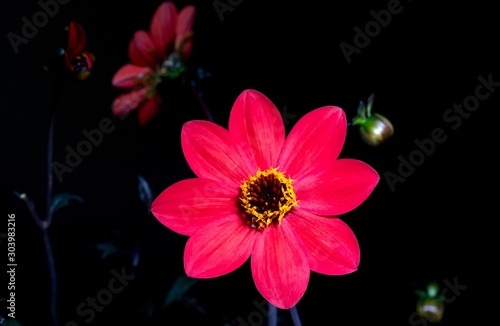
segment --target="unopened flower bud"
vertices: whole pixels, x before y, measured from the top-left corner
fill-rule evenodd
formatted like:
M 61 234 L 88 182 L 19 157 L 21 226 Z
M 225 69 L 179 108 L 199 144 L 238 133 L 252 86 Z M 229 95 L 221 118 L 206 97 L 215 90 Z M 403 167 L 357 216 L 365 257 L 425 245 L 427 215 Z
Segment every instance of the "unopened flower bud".
M 443 316 L 444 312 L 444 305 L 443 301 L 438 298 L 434 297 L 429 297 L 425 298 L 421 298 L 417 303 L 416 310 L 418 315 L 432 323 L 436 323 L 440 322 Z
M 428 321 L 432 323 L 436 323 L 440 322 L 443 316 L 445 307 L 443 297 L 438 294 L 439 290 L 439 285 L 434 281 L 427 285 L 427 291 L 417 290 L 416 293 L 419 297 L 416 306 L 416 311 L 420 317 L 424 318 Z
M 89 76 L 94 64 L 95 58 L 93 54 L 87 51 L 81 53 L 74 56 L 70 61 L 72 70 L 75 75 L 76 79 L 83 80 Z
M 358 109 L 358 114 L 353 120 L 352 125 L 360 125 L 360 137 L 369 145 L 374 147 L 379 145 L 391 137 L 394 133 L 394 128 L 391 122 L 383 115 L 376 113 L 372 114 L 371 109 L 374 97 L 374 94 L 371 94 L 366 105 L 361 100 Z
M 70 22 L 68 28 L 67 47 L 60 53 L 64 56 L 66 68 L 72 73 L 77 80 L 84 80 L 89 76 L 95 61 L 95 57 L 93 53 L 85 50 L 86 40 L 87 40 L 86 33 L 82 26 L 75 22 Z

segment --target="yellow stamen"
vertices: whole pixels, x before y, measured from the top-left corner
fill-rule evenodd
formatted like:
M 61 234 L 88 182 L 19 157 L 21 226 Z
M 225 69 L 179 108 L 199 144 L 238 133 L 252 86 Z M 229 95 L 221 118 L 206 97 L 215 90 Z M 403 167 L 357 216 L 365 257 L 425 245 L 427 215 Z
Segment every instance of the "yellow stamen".
M 274 220 L 280 223 L 287 212 L 297 205 L 297 199 L 292 185 L 293 179 L 285 177 L 283 173 L 278 171 L 277 168 L 271 168 L 264 171 L 258 170 L 255 176 L 251 176 L 242 183 L 240 200 L 243 207 L 251 220 L 252 227 L 260 229 L 265 228 L 270 225 Z

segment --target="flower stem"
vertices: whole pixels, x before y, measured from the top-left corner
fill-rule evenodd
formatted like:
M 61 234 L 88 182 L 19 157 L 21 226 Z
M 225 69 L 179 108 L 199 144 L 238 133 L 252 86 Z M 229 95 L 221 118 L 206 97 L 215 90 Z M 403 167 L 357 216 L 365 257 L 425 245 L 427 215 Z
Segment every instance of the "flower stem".
M 268 302 L 268 326 L 276 326 L 277 324 L 277 316 L 278 308 L 272 304 Z
M 35 210 L 34 206 L 32 202 L 25 193 L 23 193 L 18 195 L 20 199 L 24 201 L 35 222 L 40 229 L 43 229 L 41 220 L 38 216 Z
M 53 321 L 53 326 L 58 326 L 59 324 L 58 316 L 57 311 L 57 280 L 55 264 L 52 248 L 47 228 L 42 230 L 43 234 L 43 239 L 46 255 L 47 262 L 49 271 L 50 283 L 50 310 Z
M 293 323 L 294 326 L 300 326 L 302 325 L 300 320 L 298 312 L 296 306 L 295 306 L 290 309 L 290 312 Z
M 47 264 L 49 269 L 50 287 L 50 312 L 55 326 L 59 326 L 59 321 L 57 311 L 57 282 L 56 269 L 54 259 L 54 255 L 50 241 L 48 229 L 52 221 L 52 214 L 51 210 L 52 202 L 53 178 L 52 171 L 52 161 L 54 154 L 54 136 L 55 116 L 55 112 L 51 113 L 49 132 L 49 136 L 47 146 L 47 195 L 45 220 L 41 222 L 43 235 L 43 242 L 45 249 L 45 255 L 47 258 Z
M 192 91 L 197 99 L 198 102 L 202 108 L 208 120 L 212 122 L 216 122 L 215 121 L 210 111 L 205 103 L 201 94 L 198 90 L 194 81 L 195 80 L 191 80 L 190 83 L 190 84 Z
M 277 326 L 278 322 L 277 313 L 278 315 L 278 308 L 272 304 L 268 302 L 268 321 L 267 326 Z M 296 306 L 294 306 L 289 310 L 290 312 L 291 318 L 294 326 L 302 326 L 302 325 Z
M 49 127 L 47 149 L 47 178 L 46 201 L 46 210 L 45 219 L 43 223 L 47 228 L 50 224 L 52 219 L 51 208 L 52 201 L 53 183 L 52 165 L 53 159 L 54 128 L 55 126 L 55 112 L 52 112 L 51 115 Z
M 52 169 L 54 145 L 54 133 L 57 108 L 62 85 L 62 76 L 56 72 L 53 76 L 54 92 L 52 98 L 47 145 L 47 165 L 46 169 L 47 175 L 46 204 L 45 219 L 39 223 L 43 233 L 43 239 L 45 250 L 50 282 L 50 310 L 54 326 L 59 326 L 59 322 L 57 310 L 57 280 L 54 256 L 49 236 L 48 229 L 52 221 L 52 213 L 53 177 Z

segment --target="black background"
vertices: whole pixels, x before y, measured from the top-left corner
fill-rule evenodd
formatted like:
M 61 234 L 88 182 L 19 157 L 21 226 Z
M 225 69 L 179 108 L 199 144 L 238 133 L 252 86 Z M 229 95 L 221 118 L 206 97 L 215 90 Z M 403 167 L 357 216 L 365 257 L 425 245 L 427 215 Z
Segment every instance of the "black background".
M 350 127 L 341 157 L 359 158 L 374 167 L 382 178 L 368 201 L 342 217 L 355 233 L 361 246 L 361 263 L 357 272 L 336 278 L 312 273 L 307 291 L 297 306 L 303 325 L 357 325 L 361 323 L 392 325 L 423 325 L 422 320 L 412 319 L 417 298 L 414 291 L 435 279 L 445 289 L 445 280 L 467 286 L 447 305 L 441 325 L 474 324 L 494 320 L 498 282 L 493 263 L 496 257 L 495 202 L 498 193 L 496 165 L 498 89 L 454 129 L 443 119 L 443 113 L 475 92 L 480 76 L 500 81 L 497 62 L 499 25 L 494 6 L 481 1 L 438 4 L 428 1 L 401 1 L 402 10 L 348 62 L 338 45 L 342 42 L 354 45 L 355 27 L 363 28 L 374 19 L 370 12 L 386 9 L 389 1 L 272 2 L 246 0 L 219 16 L 211 1 L 174 1 L 179 9 L 191 3 L 197 7 L 193 52 L 188 62 L 190 72 L 200 68 L 212 74 L 197 84 L 217 123 L 226 127 L 232 103 L 245 88 L 258 89 L 291 115 L 287 130 L 304 114 L 323 105 L 341 105 L 349 120 L 355 116 L 358 103 L 375 92 L 374 110 L 392 120 L 396 132 L 390 140 L 375 149 L 362 142 L 355 127 Z M 79 325 L 87 325 L 75 307 L 108 286 L 112 270 L 134 272 L 137 277 L 92 320 L 93 325 L 234 325 L 257 310 L 252 302 L 263 300 L 253 284 L 248 263 L 224 277 L 197 281 L 187 294 L 204 310 L 204 314 L 180 302 L 161 310 L 146 310 L 146 305 L 160 306 L 177 277 L 184 275 L 182 258 L 186 238 L 165 228 L 151 215 L 137 193 L 138 174 L 149 182 L 154 198 L 170 184 L 193 175 L 184 160 L 180 144 L 180 131 L 184 121 L 206 118 L 188 86 L 180 84 L 164 85 L 160 89 L 164 103 L 159 114 L 145 127 L 138 126 L 135 111 L 123 120 L 113 117 L 109 106 L 119 91 L 111 86 L 112 75 L 128 61 L 127 45 L 135 30 L 148 29 L 150 20 L 160 1 L 73 1 L 59 6 L 58 13 L 15 53 L 6 35 L 11 32 L 21 35 L 22 16 L 29 18 L 42 9 L 36 1 L 3 2 L 1 12 L 1 170 L 3 228 L 7 226 L 7 214 L 16 214 L 16 317 L 22 325 L 50 325 L 48 276 L 41 234 L 23 203 L 13 195 L 15 191 L 29 195 L 41 215 L 45 207 L 47 134 L 52 90 L 47 73 L 41 69 L 43 63 L 64 41 L 62 30 L 69 21 L 79 22 L 87 31 L 87 48 L 97 56 L 91 76 L 81 83 L 65 82 L 57 113 L 53 160 L 64 163 L 67 145 L 73 148 L 84 138 L 81 131 L 96 128 L 101 120 L 108 117 L 115 127 L 80 165 L 54 184 L 54 193 L 73 193 L 84 198 L 84 203 L 74 202 L 57 213 L 49 230 L 54 253 L 58 279 L 58 311 L 61 326 L 73 321 Z M 397 175 L 401 157 L 407 160 L 418 147 L 414 141 L 430 138 L 435 128 L 441 128 L 448 137 L 401 182 L 397 182 L 392 190 L 386 179 L 387 171 Z M 120 250 L 104 259 L 95 245 L 111 242 Z M 139 249 L 139 265 L 133 270 L 130 262 L 134 248 Z M 279 311 L 280 325 L 290 324 L 288 311 Z M 6 238 L 2 238 L 2 248 L 7 262 Z

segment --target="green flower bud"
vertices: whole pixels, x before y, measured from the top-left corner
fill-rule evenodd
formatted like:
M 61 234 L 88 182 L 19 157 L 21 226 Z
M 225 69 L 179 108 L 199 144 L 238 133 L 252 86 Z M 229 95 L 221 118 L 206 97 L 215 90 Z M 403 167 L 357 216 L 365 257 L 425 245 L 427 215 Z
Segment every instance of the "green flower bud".
M 427 287 L 427 295 L 430 297 L 437 297 L 439 289 L 439 286 L 437 282 L 433 281 L 434 282 L 429 283 Z
M 437 282 L 433 281 L 427 285 L 427 291 L 420 290 L 416 290 L 415 292 L 419 298 L 416 305 L 416 311 L 420 317 L 424 318 L 432 323 L 436 323 L 440 322 L 443 316 L 445 306 L 444 305 L 444 298 L 438 294 L 439 286 Z
M 387 118 L 380 114 L 376 113 L 372 114 L 371 110 L 374 98 L 374 94 L 371 94 L 366 105 L 363 101 L 360 101 L 357 116 L 352 121 L 352 125 L 360 125 L 360 137 L 369 145 L 374 147 L 379 145 L 391 137 L 394 133 L 394 128 L 391 122 Z
M 420 298 L 417 303 L 416 310 L 418 315 L 432 323 L 436 323 L 440 322 L 443 316 L 444 310 L 444 305 L 443 301 L 436 297 L 427 297 L 425 298 Z

